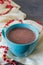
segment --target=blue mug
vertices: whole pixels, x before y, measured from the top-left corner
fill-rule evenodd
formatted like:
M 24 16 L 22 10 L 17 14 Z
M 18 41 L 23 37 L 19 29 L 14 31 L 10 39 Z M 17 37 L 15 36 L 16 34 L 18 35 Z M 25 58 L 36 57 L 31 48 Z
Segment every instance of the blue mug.
M 28 55 L 31 54 L 33 50 L 34 50 L 38 43 L 37 44 L 39 36 L 39 31 L 33 26 L 29 24 L 25 24 L 23 23 L 21 24 L 14 24 L 6 28 L 3 28 L 2 33 L 2 34 L 5 39 L 7 43 L 9 48 L 13 54 L 19 57 L 23 56 L 27 51 L 28 49 Z M 35 33 L 36 37 L 35 40 L 30 43 L 22 44 L 17 44 L 9 40 L 7 36 L 9 31 L 14 28 L 18 28 L 17 27 L 27 28 L 31 30 Z

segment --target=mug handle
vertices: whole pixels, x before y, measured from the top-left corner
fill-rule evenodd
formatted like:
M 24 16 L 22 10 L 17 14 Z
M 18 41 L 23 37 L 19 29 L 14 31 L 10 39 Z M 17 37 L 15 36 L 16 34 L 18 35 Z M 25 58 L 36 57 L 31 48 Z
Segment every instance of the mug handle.
M 5 39 L 5 36 L 6 28 L 3 28 L 2 30 L 2 34 Z

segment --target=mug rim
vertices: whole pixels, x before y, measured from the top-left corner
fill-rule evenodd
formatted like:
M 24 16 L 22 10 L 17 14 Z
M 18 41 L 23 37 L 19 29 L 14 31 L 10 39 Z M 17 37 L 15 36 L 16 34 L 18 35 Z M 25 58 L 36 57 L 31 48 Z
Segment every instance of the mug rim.
M 30 24 L 20 23 L 22 24 L 19 23 L 17 24 L 10 25 L 7 29 L 6 27 L 6 31 L 10 28 L 15 25 L 19 25 L 23 24 L 24 25 L 28 25 L 34 27 L 35 30 L 37 30 L 38 36 L 31 42 L 24 44 L 26 43 L 21 44 L 13 42 L 8 39 L 7 34 L 5 34 L 5 36 L 7 40 L 8 41 L 13 44 L 20 45 L 28 45 L 32 44 L 38 40 L 39 36 L 39 32 L 37 28 Z M 36 33 L 34 31 L 32 30 L 34 33 Z M 29 29 L 31 30 L 30 27 Z M 13 29 L 13 28 L 12 27 L 12 29 Z M 9 31 L 10 31 L 10 30 L 9 29 Z M 5 31 L 5 33 L 6 33 L 6 32 Z M 36 35 L 37 34 L 35 34 L 35 35 Z

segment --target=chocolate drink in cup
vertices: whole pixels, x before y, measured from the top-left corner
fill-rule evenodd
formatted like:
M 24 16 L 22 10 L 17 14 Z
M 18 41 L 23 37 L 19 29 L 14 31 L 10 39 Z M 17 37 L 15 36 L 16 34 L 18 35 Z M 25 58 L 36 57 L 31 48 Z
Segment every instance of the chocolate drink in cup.
M 27 28 L 16 28 L 12 29 L 12 30 L 8 32 L 8 39 L 11 41 L 16 43 L 16 44 L 20 43 L 18 44 L 26 44 L 31 42 L 35 40 L 36 37 L 34 32 L 31 30 Z

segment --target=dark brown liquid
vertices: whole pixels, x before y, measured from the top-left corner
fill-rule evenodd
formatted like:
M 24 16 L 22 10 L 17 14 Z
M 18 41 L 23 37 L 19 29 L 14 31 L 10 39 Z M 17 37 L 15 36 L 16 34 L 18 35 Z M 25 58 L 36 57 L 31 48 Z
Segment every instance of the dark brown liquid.
M 14 28 L 16 29 L 11 29 L 13 30 L 9 31 L 8 35 L 8 39 L 13 42 L 17 43 L 21 44 L 19 43 L 23 44 L 26 43 L 24 44 L 34 41 L 35 37 L 36 38 L 35 34 L 32 30 L 25 28 Z

